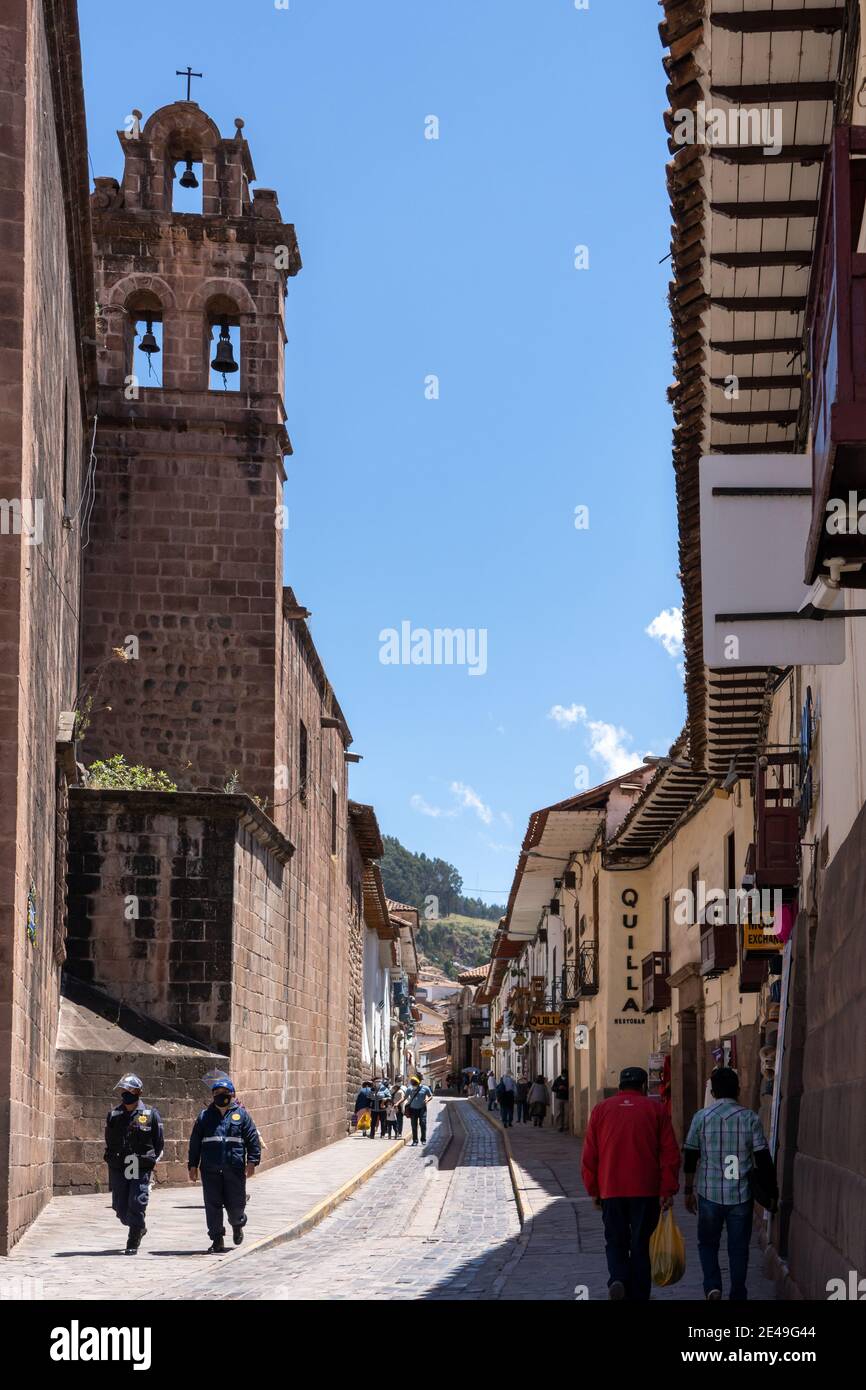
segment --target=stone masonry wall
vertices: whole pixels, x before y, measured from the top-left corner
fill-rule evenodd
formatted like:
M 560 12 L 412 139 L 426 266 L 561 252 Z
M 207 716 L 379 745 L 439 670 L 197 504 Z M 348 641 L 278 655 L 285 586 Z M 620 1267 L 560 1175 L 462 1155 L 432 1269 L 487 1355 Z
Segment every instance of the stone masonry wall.
M 68 972 L 210 1047 L 227 1052 L 229 1043 L 235 824 L 244 797 L 73 789 L 70 795 Z
M 23 0 L 0 11 L 0 494 L 3 515 L 0 533 L 0 930 L 0 1254 L 11 1248 L 51 1194 L 54 1099 L 54 1052 L 63 925 L 54 918 L 63 898 L 57 893 L 55 848 L 58 782 L 55 754 L 59 712 L 71 709 L 76 695 L 79 526 L 62 524 L 65 510 L 74 515 L 81 491 L 84 408 L 80 343 L 90 329 L 79 319 L 72 285 L 77 273 L 67 219 L 81 215 L 70 169 L 85 140 L 74 6 L 40 0 Z M 23 534 L 6 504 L 21 505 L 31 535 Z M 58 147 L 56 121 L 61 97 L 66 140 Z M 35 934 L 28 933 L 28 896 L 35 912 Z
M 350 830 L 348 841 L 347 886 L 346 890 L 348 934 L 348 986 L 347 1095 L 347 1109 L 350 1116 L 354 1111 L 355 1100 L 362 1082 L 362 1035 L 364 1002 L 363 969 L 365 926 L 363 915 L 362 874 L 362 859 L 355 836 Z
M 851 1269 L 863 1278 L 866 1247 L 866 1112 L 862 1103 L 866 1084 L 866 958 L 863 911 L 866 900 L 866 811 L 863 807 L 845 841 L 827 868 L 819 903 L 817 929 L 811 946 L 806 991 L 803 1085 L 793 1177 L 793 1204 L 789 1232 L 790 1273 L 806 1299 L 826 1299 L 829 1278 L 847 1279 Z M 805 930 L 809 919 L 801 913 L 796 930 Z
M 193 1055 L 167 1059 L 149 1052 L 124 1052 L 121 1057 L 106 1051 L 61 1049 L 57 1054 L 56 1128 L 54 1162 L 54 1192 L 68 1194 L 108 1190 L 107 1169 L 103 1161 L 105 1119 L 118 1094 L 114 1090 L 120 1071 L 133 1071 L 142 1079 L 144 1100 L 159 1110 L 165 1132 L 165 1151 L 157 1170 L 157 1182 L 181 1186 L 188 1186 L 187 1158 L 189 1137 L 195 1117 L 207 1102 L 207 1093 L 202 1081 L 205 1070 L 219 1061 L 216 1057 L 205 1062 Z

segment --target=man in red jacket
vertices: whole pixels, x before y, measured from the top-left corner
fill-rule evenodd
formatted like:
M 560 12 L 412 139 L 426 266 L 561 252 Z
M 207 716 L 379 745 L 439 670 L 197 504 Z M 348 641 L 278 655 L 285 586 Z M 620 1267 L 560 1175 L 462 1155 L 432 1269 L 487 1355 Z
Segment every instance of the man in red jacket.
M 651 1278 L 649 1242 L 662 1210 L 670 1206 L 678 1189 L 680 1154 L 669 1116 L 660 1102 L 647 1097 L 648 1074 L 639 1067 L 628 1067 L 621 1072 L 618 1094 L 597 1104 L 590 1118 L 582 1153 L 582 1176 L 587 1191 L 602 1208 L 609 1275 L 608 1287 L 610 1300 L 646 1301 L 650 1298 Z

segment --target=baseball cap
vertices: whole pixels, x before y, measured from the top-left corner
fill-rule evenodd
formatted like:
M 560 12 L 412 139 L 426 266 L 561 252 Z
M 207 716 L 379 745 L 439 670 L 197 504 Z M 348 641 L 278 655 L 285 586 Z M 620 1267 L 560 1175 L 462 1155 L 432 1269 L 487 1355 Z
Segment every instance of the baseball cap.
M 627 1087 L 635 1088 L 645 1086 L 648 1082 L 648 1075 L 646 1071 L 639 1067 L 627 1067 L 621 1071 L 619 1081 L 620 1088 Z

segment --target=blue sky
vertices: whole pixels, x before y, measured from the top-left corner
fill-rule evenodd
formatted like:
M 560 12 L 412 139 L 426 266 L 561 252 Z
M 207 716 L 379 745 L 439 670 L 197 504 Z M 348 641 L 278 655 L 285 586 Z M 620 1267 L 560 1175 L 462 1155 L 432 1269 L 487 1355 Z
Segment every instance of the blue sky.
M 677 643 L 646 634 L 654 619 L 679 608 L 668 386 L 671 362 L 667 285 L 670 217 L 665 190 L 664 78 L 655 7 L 591 0 L 588 12 L 565 0 L 293 0 L 286 11 L 265 0 L 123 7 L 112 0 L 80 0 L 90 154 L 96 175 L 120 174 L 119 127 L 134 106 L 145 114 L 185 94 L 176 67 L 203 71 L 192 95 L 228 136 L 241 115 L 260 185 L 277 189 L 283 218 L 295 223 L 305 268 L 289 287 L 286 403 L 295 456 L 288 461 L 286 579 L 313 614 L 312 631 L 364 761 L 351 771 L 351 796 L 375 804 L 383 832 L 458 865 L 466 890 L 503 900 L 530 811 L 575 793 L 575 767 L 586 766 L 591 784 L 666 748 L 682 724 L 684 706 Z M 380 633 L 406 621 L 416 629 L 486 630 L 487 671 L 473 676 L 466 666 L 382 664 Z M 589 507 L 588 529 L 575 528 L 575 507 Z M 588 247 L 588 269 L 575 269 L 577 246 Z M 439 399 L 426 399 L 425 382 L 438 376 Z M 439 119 L 438 140 L 425 139 L 429 116 Z

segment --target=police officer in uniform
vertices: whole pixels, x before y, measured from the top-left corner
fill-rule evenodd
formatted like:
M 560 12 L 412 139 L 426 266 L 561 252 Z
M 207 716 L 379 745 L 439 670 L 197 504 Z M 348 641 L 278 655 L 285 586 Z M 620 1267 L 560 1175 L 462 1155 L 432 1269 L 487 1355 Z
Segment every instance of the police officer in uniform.
M 243 1106 L 236 1102 L 234 1085 L 228 1077 L 222 1076 L 212 1082 L 213 1102 L 198 1115 L 190 1137 L 188 1164 L 190 1181 L 196 1182 L 200 1167 L 208 1232 L 212 1241 L 208 1254 L 225 1252 L 223 1208 L 227 1212 L 235 1246 L 241 1244 L 246 1220 L 246 1179 L 253 1176 L 261 1157 L 261 1144 L 255 1124 Z
M 145 1215 L 149 1197 L 152 1172 L 164 1149 L 164 1137 L 161 1117 L 155 1107 L 146 1107 L 141 1101 L 142 1083 L 137 1075 L 125 1074 L 114 1088 L 120 1091 L 120 1102 L 108 1113 L 105 1129 L 105 1151 L 113 1209 L 121 1223 L 129 1229 L 125 1254 L 135 1255 L 146 1231 Z

